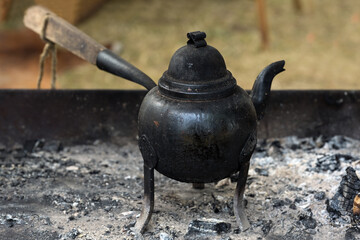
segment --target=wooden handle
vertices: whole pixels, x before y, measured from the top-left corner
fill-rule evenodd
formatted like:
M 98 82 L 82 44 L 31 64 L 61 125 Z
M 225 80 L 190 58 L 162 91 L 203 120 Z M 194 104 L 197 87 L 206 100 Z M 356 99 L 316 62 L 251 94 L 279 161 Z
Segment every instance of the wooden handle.
M 41 36 L 57 44 L 83 59 L 95 65 L 98 53 L 106 48 L 97 42 L 93 39 L 63 19 L 57 16 L 52 12 L 45 8 L 40 6 L 32 6 L 26 10 L 24 18 L 24 22 L 25 26 L 37 33 Z
M 109 50 L 72 25 L 45 8 L 38 6 L 31 7 L 25 12 L 24 21 L 25 26 L 29 28 L 40 35 L 40 36 L 57 44 L 83 59 L 95 65 L 102 70 L 124 78 L 139 84 L 143 86 L 149 90 L 156 86 L 156 83 L 144 73 L 123 59 L 119 57 Z

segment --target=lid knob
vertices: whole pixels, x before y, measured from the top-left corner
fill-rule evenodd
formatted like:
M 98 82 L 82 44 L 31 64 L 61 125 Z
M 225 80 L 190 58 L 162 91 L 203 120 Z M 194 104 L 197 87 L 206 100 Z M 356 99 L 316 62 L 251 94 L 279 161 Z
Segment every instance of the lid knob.
M 196 32 L 191 32 L 187 33 L 187 38 L 189 39 L 187 43 L 188 44 L 192 44 L 197 48 L 201 47 L 205 47 L 207 44 L 206 40 L 205 42 L 206 34 L 205 32 L 198 31 L 194 31 Z

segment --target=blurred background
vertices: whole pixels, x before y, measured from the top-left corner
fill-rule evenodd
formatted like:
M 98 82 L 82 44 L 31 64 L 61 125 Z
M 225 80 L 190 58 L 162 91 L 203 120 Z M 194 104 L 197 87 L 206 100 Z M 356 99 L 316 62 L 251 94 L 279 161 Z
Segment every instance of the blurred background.
M 0 88 L 35 88 L 39 70 L 39 56 L 44 45 L 37 35 L 25 29 L 22 20 L 25 9 L 34 4 L 42 4 L 66 19 L 99 42 L 105 45 L 157 81 L 168 66 L 171 57 L 176 50 L 187 43 L 186 32 L 199 30 L 207 33 L 206 41 L 220 51 L 224 58 L 227 66 L 237 80 L 239 85 L 246 89 L 250 89 L 258 73 L 269 63 L 282 59 L 286 60 L 286 72 L 279 75 L 273 83 L 273 89 L 359 89 L 360 66 L 360 0 L 207 0 L 184 0 L 180 1 L 164 0 L 76 0 L 69 1 L 60 0 L 0 0 Z M 58 50 L 57 89 L 141 89 L 142 87 L 101 71 L 94 66 L 79 59 L 63 49 Z M 43 88 L 50 88 L 50 60 L 46 64 Z

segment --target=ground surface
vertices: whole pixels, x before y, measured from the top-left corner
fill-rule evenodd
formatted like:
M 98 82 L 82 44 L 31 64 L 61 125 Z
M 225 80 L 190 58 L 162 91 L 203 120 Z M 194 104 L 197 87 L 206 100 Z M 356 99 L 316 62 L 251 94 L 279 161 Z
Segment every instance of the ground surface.
M 290 239 L 359 239 L 358 231 L 352 227 L 350 214 L 338 218 L 331 217 L 326 209 L 326 201 L 334 196 L 347 167 L 352 166 L 355 170 L 360 171 L 360 142 L 347 138 L 341 137 L 310 139 L 301 139 L 291 137 L 260 141 L 251 161 L 250 174 L 245 194 L 247 202 L 246 211 L 252 227 L 245 232 L 240 232 L 237 228 L 232 208 L 232 200 L 236 176 L 215 184 L 206 184 L 205 190 L 194 190 L 190 184 L 177 182 L 156 173 L 155 211 L 144 236 L 145 239 Z M 31 152 L 35 143 L 30 141 L 23 145 L 15 145 L 11 150 L 0 146 L 0 239 L 38 239 L 135 239 L 131 230 L 140 212 L 142 204 L 142 161 L 137 146 L 131 143 L 121 146 L 97 141 L 91 144 L 66 147 L 61 149 L 60 143 L 51 141 L 37 142 L 38 147 Z M 209 230 L 211 222 L 210 218 L 221 222 L 218 234 Z M 196 233 L 199 228 L 208 233 Z M 204 220 L 202 227 L 196 227 Z
M 214 0 L 190 1 L 174 1 L 156 0 L 148 1 L 110 0 L 97 12 L 87 20 L 77 26 L 101 43 L 120 42 L 122 47 L 121 56 L 137 66 L 156 81 L 167 68 L 171 57 L 177 49 L 185 44 L 187 31 L 204 30 L 208 35 L 207 40 L 209 44 L 217 48 L 223 55 L 229 69 L 243 88 L 250 89 L 258 73 L 268 64 L 276 60 L 285 59 L 287 71 L 276 78 L 273 89 L 358 89 L 360 53 L 358 49 L 360 41 L 360 5 L 358 0 L 334 1 L 301 0 L 304 9 L 299 13 L 294 10 L 293 1 L 267 0 L 267 11 L 270 34 L 270 48 L 262 52 L 256 12 L 255 1 L 243 0 L 218 1 Z M 62 88 L 138 88 L 140 87 L 102 72 L 95 67 L 88 64 L 80 66 L 74 64 L 75 68 L 61 73 L 59 77 L 58 86 Z M 38 57 L 33 56 L 34 62 L 31 68 L 20 61 L 14 66 L 18 73 L 7 78 L 0 66 L 0 87 L 35 88 L 36 82 Z M 33 2 L 29 0 L 14 0 L 15 4 L 10 15 L 9 21 L 0 25 L 0 30 L 20 28 L 23 9 Z M 4 81 L 8 83 L 14 81 L 13 85 L 1 85 Z

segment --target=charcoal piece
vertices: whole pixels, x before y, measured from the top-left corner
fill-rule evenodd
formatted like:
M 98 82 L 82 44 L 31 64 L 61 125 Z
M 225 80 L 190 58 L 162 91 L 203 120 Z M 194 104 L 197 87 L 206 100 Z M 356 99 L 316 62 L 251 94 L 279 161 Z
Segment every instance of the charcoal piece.
M 294 191 L 299 192 L 297 191 L 302 191 L 302 188 L 300 187 L 295 186 L 291 184 L 290 183 L 287 187 L 289 191 Z
M 329 139 L 328 143 L 333 149 L 337 149 L 346 148 L 349 143 L 350 143 L 349 139 L 343 136 L 335 136 L 330 139 Z
M 11 220 L 7 220 L 6 222 L 6 226 L 10 228 L 11 228 L 15 225 L 15 221 Z
M 68 232 L 63 236 L 62 235 L 62 239 L 76 239 L 81 233 L 82 232 L 81 229 L 74 228 Z
M 315 229 L 317 225 L 317 223 L 313 216 L 311 209 L 307 209 L 305 213 L 300 213 L 298 217 L 301 224 L 307 229 Z
M 78 162 L 72 159 L 65 159 L 67 160 L 62 160 L 60 163 L 61 165 L 66 166 L 74 166 L 78 164 Z
M 296 204 L 292 203 L 289 205 L 290 210 L 291 209 L 296 210 Z
M 352 222 L 351 222 L 353 226 L 355 226 L 359 227 L 360 225 L 360 215 L 356 215 L 354 214 L 352 218 Z
M 347 228 L 345 235 L 345 240 L 360 240 L 360 229 L 355 227 L 353 227 L 348 229 Z
M 214 201 L 211 203 L 211 207 L 214 213 L 220 213 L 220 211 L 222 203 L 216 199 L 217 198 L 213 195 L 210 196 L 212 197 Z
M 93 169 L 89 171 L 89 174 L 95 174 L 93 175 L 98 174 L 102 171 L 98 169 Z
M 265 177 L 269 176 L 269 173 L 268 169 L 262 168 L 255 168 L 255 171 L 258 175 L 263 176 L 267 176 Z
M 121 154 L 124 158 L 128 158 L 129 157 L 129 153 L 124 151 L 124 152 L 121 153 Z
M 229 233 L 231 229 L 231 224 L 217 219 L 203 219 L 199 220 L 195 220 L 191 221 L 188 227 L 188 231 L 186 234 L 185 238 L 190 239 L 194 239 L 191 237 L 195 237 L 197 235 L 213 235 L 218 234 Z
M 16 223 L 16 218 L 13 218 L 12 215 L 8 214 L 7 214 L 5 218 L 6 221 L 5 224 L 7 227 L 12 228 Z
M 98 195 L 94 195 L 92 199 L 92 201 L 97 202 L 101 200 L 100 196 Z
M 317 147 L 317 145 L 315 141 L 313 140 L 315 139 L 309 138 L 308 139 L 304 139 L 301 141 L 301 145 L 303 150 L 311 150 Z
M 274 208 L 281 207 L 285 205 L 289 205 L 291 204 L 291 200 L 286 198 L 285 200 L 275 198 L 272 200 L 273 206 Z
M 247 196 L 253 198 L 257 195 L 254 193 L 248 193 Z
M 344 154 L 333 154 L 335 155 L 330 155 L 324 156 L 318 159 L 316 164 L 315 171 L 319 172 L 322 171 L 336 171 L 340 170 L 341 162 L 351 162 L 355 160 L 357 160 L 358 159 L 350 155 Z
M 218 201 L 213 195 L 214 202 L 211 203 L 211 206 L 214 213 L 219 213 L 224 212 L 228 213 L 232 216 L 234 215 L 233 206 L 233 202 L 228 202 L 222 201 L 224 202 Z
M 50 219 L 49 217 L 45 217 L 42 221 L 44 225 L 52 225 L 53 224 Z
M 137 221 L 131 221 L 131 222 L 123 226 L 124 230 L 129 230 L 135 226 L 136 222 Z
M 272 220 L 267 220 L 269 221 L 264 220 L 261 229 L 265 237 L 266 236 L 267 236 L 273 226 L 273 224 Z
M 45 141 L 43 148 L 44 151 L 53 152 L 58 152 L 62 150 L 63 150 L 63 146 L 61 142 L 60 141 L 56 141 L 55 140 L 51 141 Z
M 284 139 L 286 140 L 285 145 L 288 149 L 289 148 L 294 151 L 301 149 L 304 150 L 310 150 L 316 148 L 317 145 L 316 144 L 314 140 L 314 139 L 309 138 L 301 139 L 297 137 L 288 137 Z
M 273 202 L 273 206 L 274 208 L 281 207 L 285 205 L 285 201 L 281 199 L 277 199 L 275 198 L 271 201 Z
M 44 144 L 44 139 L 38 139 L 40 140 L 34 139 L 36 140 L 26 140 L 23 146 L 23 150 L 28 153 L 30 153 L 34 151 L 35 149 L 39 148 L 43 148 Z
M 329 156 L 324 156 L 320 158 L 317 159 L 316 168 L 315 166 L 315 171 L 318 172 L 325 171 L 323 172 L 329 171 L 333 172 L 334 171 L 339 171 L 340 169 L 341 164 L 339 160 L 336 156 L 337 155 L 331 155 Z
M 337 154 L 335 155 L 337 159 L 341 162 L 351 162 L 356 160 L 358 159 L 350 155 L 346 154 Z
M 342 179 L 336 193 L 327 203 L 327 209 L 331 217 L 336 217 L 348 215 L 352 215 L 353 202 L 356 195 L 360 190 L 360 181 L 356 174 L 355 170 L 351 167 L 346 168 L 346 175 L 342 177 Z
M 300 145 L 295 144 L 291 144 L 290 149 L 294 151 L 300 149 L 301 148 Z
M 33 152 L 33 150 L 37 141 L 38 140 L 28 140 L 26 141 L 25 142 L 23 146 L 24 150 L 25 151 L 29 153 Z
M 281 144 L 279 140 L 274 140 L 276 141 L 272 141 L 270 145 L 271 148 L 273 146 L 279 149 L 282 148 Z
M 315 192 L 314 197 L 315 199 L 321 201 L 319 200 L 324 200 L 326 196 L 325 192 L 323 191 L 319 191 L 321 192 Z
M 20 181 L 18 180 L 14 180 L 10 182 L 12 183 L 10 185 L 13 187 L 15 187 L 19 185 L 20 183 Z
M 105 206 L 104 209 L 106 212 L 110 212 L 111 211 L 113 207 L 111 206 Z

